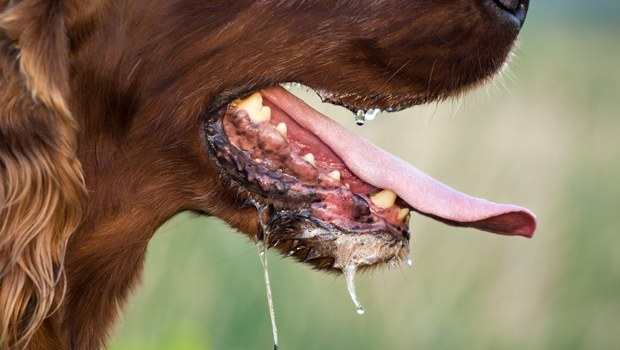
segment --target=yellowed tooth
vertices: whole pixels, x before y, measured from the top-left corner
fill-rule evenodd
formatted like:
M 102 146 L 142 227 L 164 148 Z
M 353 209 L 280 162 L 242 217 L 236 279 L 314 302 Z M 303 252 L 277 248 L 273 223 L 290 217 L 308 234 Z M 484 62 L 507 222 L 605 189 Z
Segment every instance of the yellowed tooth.
M 262 106 L 259 112 L 253 115 L 249 114 L 251 120 L 255 123 L 263 122 L 267 122 L 270 121 L 271 117 L 271 111 L 270 107 L 266 106 Z
M 370 195 L 370 200 L 376 205 L 384 209 L 388 209 L 392 207 L 394 204 L 397 196 L 396 195 L 393 191 L 389 190 L 383 190 L 371 196 Z
M 334 180 L 339 181 L 341 180 L 341 173 L 337 170 L 335 170 L 327 174 L 327 176 Z
M 262 104 L 263 101 L 262 96 L 259 92 L 255 92 L 244 99 L 238 99 L 233 102 L 239 108 L 244 110 L 249 113 L 255 113 L 259 111 L 263 105 Z
M 283 121 L 276 126 L 276 130 L 284 137 L 286 138 L 287 136 L 287 126 Z
M 351 186 L 347 183 L 345 183 L 345 187 L 350 190 L 351 188 Z
M 313 165 L 315 165 L 315 159 L 313 154 L 312 153 L 308 153 L 302 157 L 304 160 Z
M 397 218 L 400 222 L 401 221 L 407 217 L 408 214 L 409 216 L 410 210 L 409 208 L 402 208 L 398 211 Z
M 244 99 L 239 99 L 234 101 L 234 104 L 248 113 L 249 118 L 255 123 L 257 123 L 265 121 L 269 121 L 271 118 L 271 109 L 267 106 L 262 106 L 263 99 L 260 93 L 257 92 L 252 94 Z

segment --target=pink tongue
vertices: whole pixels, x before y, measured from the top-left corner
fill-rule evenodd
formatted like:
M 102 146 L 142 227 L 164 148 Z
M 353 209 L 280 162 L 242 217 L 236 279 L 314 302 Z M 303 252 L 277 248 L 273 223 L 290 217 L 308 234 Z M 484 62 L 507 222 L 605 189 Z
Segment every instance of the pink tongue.
M 527 209 L 513 205 L 498 204 L 464 194 L 432 178 L 410 164 L 392 155 L 346 129 L 336 122 L 316 111 L 299 99 L 282 88 L 277 87 L 261 91 L 262 95 L 281 109 L 302 126 L 316 135 L 336 153 L 353 173 L 364 181 L 379 188 L 391 190 L 413 207 L 416 211 L 451 225 L 470 227 L 505 235 L 519 235 L 531 238 L 536 228 L 536 219 L 534 214 Z

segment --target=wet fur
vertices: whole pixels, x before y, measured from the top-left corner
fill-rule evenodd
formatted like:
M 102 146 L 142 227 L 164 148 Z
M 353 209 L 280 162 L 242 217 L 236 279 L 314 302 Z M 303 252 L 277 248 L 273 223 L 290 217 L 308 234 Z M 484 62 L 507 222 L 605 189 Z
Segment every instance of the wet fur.
M 497 24 L 481 0 L 385 1 L 314 1 L 99 0 L 0 0 L 0 349 L 96 349 L 104 346 L 119 310 L 140 278 L 147 243 L 159 226 L 181 210 L 221 217 L 235 228 L 253 237 L 260 232 L 255 208 L 238 209 L 243 203 L 222 179 L 205 146 L 203 125 L 220 104 L 250 91 L 292 80 L 316 88 L 326 100 L 351 108 L 402 108 L 455 95 L 491 77 L 501 66 L 512 48 L 518 29 Z

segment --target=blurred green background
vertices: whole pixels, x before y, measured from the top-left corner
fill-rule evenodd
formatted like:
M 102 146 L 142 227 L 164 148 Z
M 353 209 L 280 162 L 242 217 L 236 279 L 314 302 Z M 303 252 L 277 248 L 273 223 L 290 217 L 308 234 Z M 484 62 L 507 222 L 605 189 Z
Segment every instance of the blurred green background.
M 620 349 L 620 3 L 615 0 L 602 1 L 534 0 L 522 35 L 520 47 L 508 71 L 496 83 L 460 99 L 386 116 L 355 130 L 437 178 L 465 192 L 497 201 L 515 203 L 531 208 L 540 217 L 539 228 L 534 239 L 502 237 L 466 229 L 451 228 L 417 215 L 412 218 L 414 267 L 372 272 L 357 278 L 358 293 L 367 313 L 358 317 L 346 291 L 344 279 L 319 273 L 273 253 L 269 253 L 271 280 L 282 349 Z M 272 339 L 261 266 L 253 244 L 214 218 L 196 218 L 183 214 L 161 228 L 150 244 L 143 283 L 128 305 L 112 342 L 111 349 L 271 349 Z M 317 104 L 318 109 L 330 115 L 339 114 L 338 108 Z M 353 117 L 348 114 L 339 121 L 353 128 Z

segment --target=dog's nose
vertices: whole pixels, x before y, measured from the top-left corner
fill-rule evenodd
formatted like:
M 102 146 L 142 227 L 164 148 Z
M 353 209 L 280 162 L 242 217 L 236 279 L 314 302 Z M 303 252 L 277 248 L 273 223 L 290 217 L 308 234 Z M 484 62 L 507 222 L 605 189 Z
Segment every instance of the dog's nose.
M 508 12 L 510 16 L 519 22 L 519 26 L 522 26 L 525 20 L 528 10 L 529 4 L 529 0 L 493 0 L 494 5 L 504 12 Z

